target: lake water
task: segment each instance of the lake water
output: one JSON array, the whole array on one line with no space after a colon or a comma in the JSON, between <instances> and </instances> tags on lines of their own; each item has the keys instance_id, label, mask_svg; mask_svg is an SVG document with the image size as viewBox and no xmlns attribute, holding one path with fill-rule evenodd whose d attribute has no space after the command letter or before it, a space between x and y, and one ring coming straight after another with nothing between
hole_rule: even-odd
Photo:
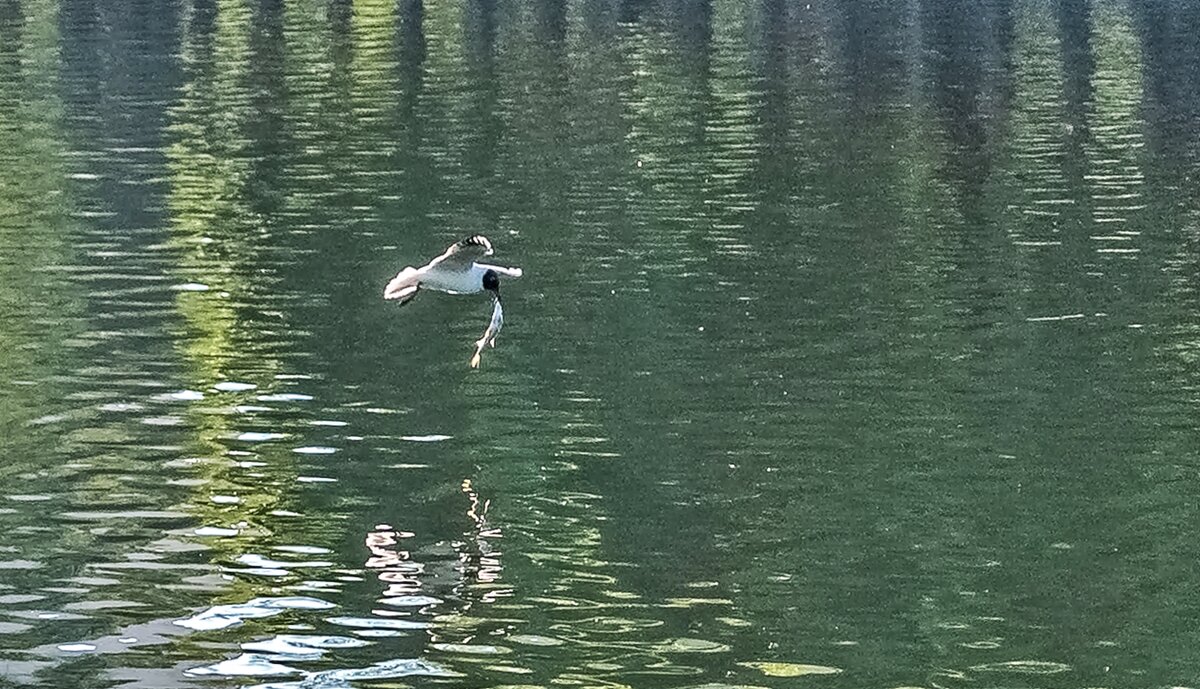
<instances>
[{"instance_id":1,"label":"lake water","mask_svg":"<svg viewBox=\"0 0 1200 689\"><path fill-rule=\"evenodd\" d=\"M1196 686L1200 661L1200 10L1188 1L716 0L328 0L0 0L0 687L493 687L937 689ZM523 279L505 282L506 328L478 371L466 365L491 309L487 298L424 293L402 310L380 298L388 277L476 231L493 239L499 263L524 267Z\"/></svg>"}]
</instances>

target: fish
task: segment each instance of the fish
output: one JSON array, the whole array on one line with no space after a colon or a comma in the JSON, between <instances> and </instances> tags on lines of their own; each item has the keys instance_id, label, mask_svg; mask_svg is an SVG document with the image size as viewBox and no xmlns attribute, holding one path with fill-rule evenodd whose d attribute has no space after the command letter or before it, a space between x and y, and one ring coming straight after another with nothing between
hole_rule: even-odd
<instances>
[{"instance_id":1,"label":"fish","mask_svg":"<svg viewBox=\"0 0 1200 689\"><path fill-rule=\"evenodd\" d=\"M500 299L496 298L494 302L493 310L491 320L488 327L481 338L475 342L476 351L470 361L470 368L478 368L481 360L481 355L484 349L489 345L494 348L495 346L495 339L503 324L503 311Z\"/></svg>"}]
</instances>

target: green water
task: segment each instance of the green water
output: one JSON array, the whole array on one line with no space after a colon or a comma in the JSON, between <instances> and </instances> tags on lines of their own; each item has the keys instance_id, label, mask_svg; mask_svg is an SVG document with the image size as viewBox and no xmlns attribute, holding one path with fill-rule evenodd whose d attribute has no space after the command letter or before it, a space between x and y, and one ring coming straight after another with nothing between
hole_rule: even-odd
<instances>
[{"instance_id":1,"label":"green water","mask_svg":"<svg viewBox=\"0 0 1200 689\"><path fill-rule=\"evenodd\" d=\"M1194 686L1200 669L1200 11L1177 0L648 1L400 0L396 2L0 0L0 687L534 687L934 689ZM466 365L491 309L486 298L424 293L402 310L380 298L390 276L472 232L491 237L501 264L522 266L526 277L505 283L506 327L477 372Z\"/></svg>"}]
</instances>

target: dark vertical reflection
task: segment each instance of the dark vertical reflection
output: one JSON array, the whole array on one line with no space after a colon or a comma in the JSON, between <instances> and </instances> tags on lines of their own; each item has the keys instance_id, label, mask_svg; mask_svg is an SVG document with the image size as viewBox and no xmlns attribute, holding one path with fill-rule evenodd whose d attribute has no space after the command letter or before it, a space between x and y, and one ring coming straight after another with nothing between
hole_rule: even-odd
<instances>
[{"instance_id":1,"label":"dark vertical reflection","mask_svg":"<svg viewBox=\"0 0 1200 689\"><path fill-rule=\"evenodd\" d=\"M619 0L619 21L623 23L638 23L646 9L653 4L653 0Z\"/></svg>"},{"instance_id":2,"label":"dark vertical reflection","mask_svg":"<svg viewBox=\"0 0 1200 689\"><path fill-rule=\"evenodd\" d=\"M698 75L706 75L710 71L713 14L714 10L712 0L664 0L665 20L677 38L677 49L681 52L684 63L692 63L691 73Z\"/></svg>"},{"instance_id":3,"label":"dark vertical reflection","mask_svg":"<svg viewBox=\"0 0 1200 689\"><path fill-rule=\"evenodd\" d=\"M566 12L567 6L565 0L538 0L534 4L534 19L537 30L536 35L538 42L544 46L551 55L561 53L566 36Z\"/></svg>"},{"instance_id":4,"label":"dark vertical reflection","mask_svg":"<svg viewBox=\"0 0 1200 689\"><path fill-rule=\"evenodd\" d=\"M958 202L968 224L977 224L982 220L979 205L983 182L990 173L986 101L995 95L987 91L985 51L991 48L991 16L989 4L978 5L963 2L923 3L922 25L927 32L926 48L931 55L932 97L953 150L953 157L946 163L948 176L956 180Z\"/></svg>"},{"instance_id":5,"label":"dark vertical reflection","mask_svg":"<svg viewBox=\"0 0 1200 689\"><path fill-rule=\"evenodd\" d=\"M425 88L425 63L427 51L424 27L424 0L398 0L399 16L397 36L399 100L397 116L401 126L399 134L399 164L404 173L404 196L403 215L398 219L410 226L419 226L429 217L434 181L431 163L423 149L425 123L418 113L418 106Z\"/></svg>"},{"instance_id":6,"label":"dark vertical reflection","mask_svg":"<svg viewBox=\"0 0 1200 689\"><path fill-rule=\"evenodd\" d=\"M472 0L466 5L463 28L467 58L466 75L469 100L464 124L467 140L464 153L464 161L469 173L476 182L490 186L496 171L496 160L503 130L502 122L498 116L498 91L496 57L497 23L497 6L500 0ZM481 229L487 227L487 219L493 216L496 209L485 197L480 207L475 210L473 221Z\"/></svg>"},{"instance_id":7,"label":"dark vertical reflection","mask_svg":"<svg viewBox=\"0 0 1200 689\"><path fill-rule=\"evenodd\" d=\"M527 68L537 64L541 77L515 92L514 131L524 138L527 153L519 162L528 170L529 178L523 193L531 214L525 221L538 225L560 222L562 209L558 200L566 196L573 170L565 148L559 145L567 129L565 106L567 82L565 0L535 0L532 8L533 14L528 41L522 41L523 45L517 57Z\"/></svg>"},{"instance_id":8,"label":"dark vertical reflection","mask_svg":"<svg viewBox=\"0 0 1200 689\"><path fill-rule=\"evenodd\" d=\"M619 248L636 243L637 231L631 215L632 195L627 193L637 175L636 158L629 141L631 125L622 95L629 83L632 57L622 39L626 31L619 21L620 10L616 2L596 2L580 5L581 20L573 30L572 74L569 93L564 94L565 126L562 133L572 154L573 183L560 203L577 218L546 238L561 255L587 254L594 257L596 266L592 275L581 277L586 282L617 274L628 276L623 263L618 260ZM562 335L575 342L590 337L595 320L561 322ZM587 311L604 306L599 302L587 300ZM559 361L560 366L571 367L570 361ZM617 313L615 317L629 317L628 313Z\"/></svg>"},{"instance_id":9,"label":"dark vertical reflection","mask_svg":"<svg viewBox=\"0 0 1200 689\"><path fill-rule=\"evenodd\" d=\"M1057 33L1061 47L1064 76L1063 92L1066 120L1063 126L1063 139L1066 145L1062 166L1068 189L1073 190L1074 203L1063 208L1060 224L1062 231L1060 235L1067 251L1059 252L1063 260L1053 268L1055 273L1062 274L1076 271L1078 266L1089 263L1092 248L1083 229L1087 227L1086 218L1091 211L1092 203L1085 178L1089 172L1085 148L1094 135L1089 131L1088 112L1094 101L1095 62L1093 54L1092 29L1093 20L1088 2L1077 0L1063 0L1054 5ZM1076 279L1067 283L1073 287L1080 285L1080 280ZM1071 299L1078 301L1078 294Z\"/></svg>"},{"instance_id":10,"label":"dark vertical reflection","mask_svg":"<svg viewBox=\"0 0 1200 689\"><path fill-rule=\"evenodd\" d=\"M0 39L3 39L0 50L0 65L3 69L7 79L11 79L15 76L20 74L20 55L22 44L21 38L24 19L19 0L1 0L0 5ZM2 104L10 108L15 104L11 99Z\"/></svg>"},{"instance_id":11,"label":"dark vertical reflection","mask_svg":"<svg viewBox=\"0 0 1200 689\"><path fill-rule=\"evenodd\" d=\"M830 100L834 102L837 120L830 133L835 147L829 158L833 186L838 189L839 215L845 218L861 217L879 213L893 213L894 170L888 169L894 161L893 143L900 134L898 114L902 106L902 80L895 77L902 68L905 17L899 4L882 6L877 11L864 3L838 2L830 7L825 33L834 79ZM884 236L881 242L861 241L856 249L861 255L887 251L890 237ZM849 290L872 290L870 281L856 280ZM860 265L865 268L871 262L869 258ZM868 189L884 191L878 195Z\"/></svg>"},{"instance_id":12,"label":"dark vertical reflection","mask_svg":"<svg viewBox=\"0 0 1200 689\"><path fill-rule=\"evenodd\" d=\"M850 105L854 111L865 116L881 105L886 105L896 94L900 82L893 78L899 71L899 31L904 24L899 3L877 4L840 0L834 4L834 29L830 37L838 48L837 54L845 80L840 91L850 97ZM939 8L933 16L940 16L945 13Z\"/></svg>"},{"instance_id":13,"label":"dark vertical reflection","mask_svg":"<svg viewBox=\"0 0 1200 689\"><path fill-rule=\"evenodd\" d=\"M356 14L353 0L327 0L327 12L323 29L327 36L328 80L323 84L327 97L325 101L327 119L323 123L328 146L323 162L336 179L344 179L354 171L354 166L351 131L354 125L354 113L353 90L356 85L353 63L355 58L354 29L353 24ZM353 187L343 184L332 184L330 188L330 201L336 204L354 204ZM333 228L326 225L325 236L339 243L345 242L345 236L352 228ZM334 262L320 262L312 267L325 272L331 277L336 268Z\"/></svg>"},{"instance_id":14,"label":"dark vertical reflection","mask_svg":"<svg viewBox=\"0 0 1200 689\"><path fill-rule=\"evenodd\" d=\"M1190 143L1182 148L1195 154L1198 144L1195 136L1188 136L1189 129L1200 117L1200 88L1195 77L1200 70L1200 39L1196 30L1200 25L1200 7L1190 3L1171 2L1167 0L1148 0L1131 4L1131 8L1146 56L1146 68L1144 74L1147 84L1149 113L1159 127L1168 128L1169 134L1177 134Z\"/></svg>"},{"instance_id":15,"label":"dark vertical reflection","mask_svg":"<svg viewBox=\"0 0 1200 689\"><path fill-rule=\"evenodd\" d=\"M761 203L753 221L768 245L780 246L786 242L794 246L799 244L788 221L793 194L797 194L795 170L806 163L792 147L793 127L801 129L800 114L789 109L790 80L788 47L798 42L791 20L786 0L761 0L761 15L757 23L762 33L759 39L760 49L755 57L763 91L757 102L762 154L757 159L758 168L754 183L761 191Z\"/></svg>"},{"instance_id":16,"label":"dark vertical reflection","mask_svg":"<svg viewBox=\"0 0 1200 689\"><path fill-rule=\"evenodd\" d=\"M1059 0L1053 4L1057 27L1054 27L1060 37L1066 74L1064 90L1068 100L1073 106L1068 111L1077 118L1068 124L1074 125L1082 125L1081 117L1083 109L1080 105L1091 101L1092 77L1095 67L1091 38L1091 16L1090 3L1085 0Z\"/></svg>"},{"instance_id":17,"label":"dark vertical reflection","mask_svg":"<svg viewBox=\"0 0 1200 689\"><path fill-rule=\"evenodd\" d=\"M252 94L251 106L258 115L248 127L247 134L257 142L258 154L253 162L248 193L253 211L265 218L274 218L282 209L283 202L279 189L285 161L285 148L291 143L285 139L285 108L289 101L284 81L285 77L284 12L285 0L264 0L255 6L251 22L253 30L252 44L254 53L248 78Z\"/></svg>"},{"instance_id":18,"label":"dark vertical reflection","mask_svg":"<svg viewBox=\"0 0 1200 689\"><path fill-rule=\"evenodd\" d=\"M426 56L426 45L424 33L424 3L420 0L398 0L400 19L398 30L399 73L401 82L401 115L402 121L411 124L416 120L414 114L424 81L423 76L423 67Z\"/></svg>"},{"instance_id":19,"label":"dark vertical reflection","mask_svg":"<svg viewBox=\"0 0 1200 689\"><path fill-rule=\"evenodd\" d=\"M353 0L327 0L327 17L330 36L334 39L335 44L345 45L344 41L348 40L351 34L350 27L355 12Z\"/></svg>"},{"instance_id":20,"label":"dark vertical reflection","mask_svg":"<svg viewBox=\"0 0 1200 689\"><path fill-rule=\"evenodd\" d=\"M1143 76L1147 93L1146 111L1151 125L1148 144L1159 164L1149 169L1148 189L1156 193L1157 213L1166 218L1182 217L1188 219L1171 226L1176 241L1167 262L1170 267L1172 293L1185 295L1189 303L1196 304L1200 296L1193 279L1200 261L1200 243L1187 229L1200 214L1200 134L1200 79L1196 78L1200 71L1200 6L1186 3L1147 2L1134 4L1133 11L1146 60Z\"/></svg>"},{"instance_id":21,"label":"dark vertical reflection","mask_svg":"<svg viewBox=\"0 0 1200 689\"><path fill-rule=\"evenodd\" d=\"M88 192L89 207L84 210L98 217L87 241L97 250L137 253L159 244L165 238L161 231L165 216L164 154L170 97L164 97L180 85L181 73L175 50L181 5L173 1L150 7L148 3L95 4L88 2L63 4L57 21L63 37L61 93L76 152L72 163ZM113 270L126 279L92 285L94 294L102 294L108 308L123 310L122 302L128 302L129 277L154 271L141 264L142 257L114 257ZM128 344L135 347L155 345L148 341ZM159 304L157 311L161 314L166 304Z\"/></svg>"}]
</instances>

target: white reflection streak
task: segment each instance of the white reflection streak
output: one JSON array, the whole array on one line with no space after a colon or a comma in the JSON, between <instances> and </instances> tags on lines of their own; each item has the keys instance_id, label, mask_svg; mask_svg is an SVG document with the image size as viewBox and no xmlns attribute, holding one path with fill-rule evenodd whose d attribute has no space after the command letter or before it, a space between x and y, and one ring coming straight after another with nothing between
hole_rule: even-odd
<instances>
[{"instance_id":1,"label":"white reflection streak","mask_svg":"<svg viewBox=\"0 0 1200 689\"><path fill-rule=\"evenodd\" d=\"M385 584L384 596L388 597L412 594L421 591L421 582L418 578L425 568L422 564L411 560L409 551L395 548L401 538L409 538L414 535L410 532L397 531L388 525L384 524L376 526L374 531L368 532L365 539L365 545L371 554L364 564L365 569L379 570L378 579Z\"/></svg>"},{"instance_id":2,"label":"white reflection streak","mask_svg":"<svg viewBox=\"0 0 1200 689\"><path fill-rule=\"evenodd\" d=\"M488 539L504 537L499 526L491 526L488 521L488 511L490 507L490 500L482 499L475 489L469 478L463 480L461 490L468 498L469 506L466 514L473 524L472 528L463 535L467 538L460 544L456 544L460 562L458 570L463 578L463 585L470 584L472 577L475 582L483 584L494 584L499 581L503 568L500 551L495 550ZM511 589L495 588L485 592L480 599L483 603L492 603L500 598L511 595Z\"/></svg>"}]
</instances>

